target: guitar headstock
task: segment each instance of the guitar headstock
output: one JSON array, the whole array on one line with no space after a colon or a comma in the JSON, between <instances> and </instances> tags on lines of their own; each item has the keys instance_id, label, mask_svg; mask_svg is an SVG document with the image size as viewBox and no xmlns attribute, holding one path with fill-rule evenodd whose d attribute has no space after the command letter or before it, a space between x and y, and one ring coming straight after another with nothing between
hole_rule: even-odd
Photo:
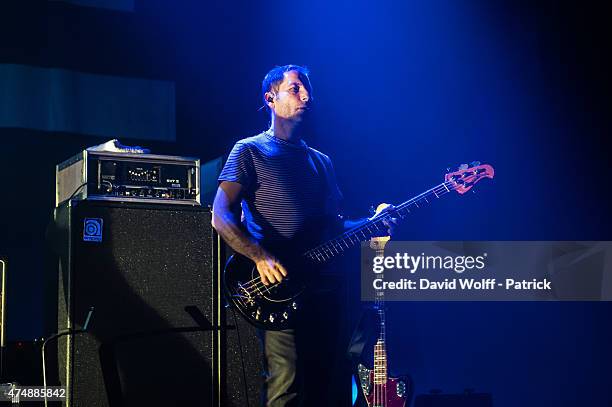
<instances>
[{"instance_id":1,"label":"guitar headstock","mask_svg":"<svg viewBox=\"0 0 612 407\"><path fill-rule=\"evenodd\" d=\"M370 238L370 248L374 250L380 251L384 250L386 243L390 240L390 236L379 236ZM381 203L376 208L374 217L375 217L391 205L385 203Z\"/></svg>"},{"instance_id":2,"label":"guitar headstock","mask_svg":"<svg viewBox=\"0 0 612 407\"><path fill-rule=\"evenodd\" d=\"M451 184L452 188L460 194L463 194L471 189L479 181L484 178L494 178L494 170L492 166L487 164L479 164L481 163L476 161L469 164L462 164L457 171L448 173L445 176L445 181Z\"/></svg>"}]
</instances>

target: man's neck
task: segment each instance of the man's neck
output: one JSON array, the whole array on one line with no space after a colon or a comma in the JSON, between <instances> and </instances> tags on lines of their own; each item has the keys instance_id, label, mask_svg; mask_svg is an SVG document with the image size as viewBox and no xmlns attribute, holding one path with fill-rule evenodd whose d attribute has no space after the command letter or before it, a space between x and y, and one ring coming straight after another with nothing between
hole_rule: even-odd
<instances>
[{"instance_id":1,"label":"man's neck","mask_svg":"<svg viewBox=\"0 0 612 407\"><path fill-rule=\"evenodd\" d=\"M301 137L299 129L299 123L291 121L285 120L280 119L276 117L273 117L272 124L270 128L270 132L276 137L291 143L299 143Z\"/></svg>"}]
</instances>

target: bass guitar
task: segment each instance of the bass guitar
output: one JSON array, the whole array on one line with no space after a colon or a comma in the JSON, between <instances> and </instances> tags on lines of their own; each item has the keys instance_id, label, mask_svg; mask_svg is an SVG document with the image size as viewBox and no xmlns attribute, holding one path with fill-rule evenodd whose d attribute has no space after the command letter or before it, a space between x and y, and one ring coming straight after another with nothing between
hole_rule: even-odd
<instances>
[{"instance_id":1,"label":"bass guitar","mask_svg":"<svg viewBox=\"0 0 612 407\"><path fill-rule=\"evenodd\" d=\"M397 206L391 211L385 211L336 237L318 245L290 259L280 253L275 253L287 269L289 274L282 282L266 285L262 283L254 262L248 258L237 253L230 257L224 269L223 278L224 291L229 301L249 323L266 330L278 330L291 328L301 308L301 298L309 283L316 284L312 279L313 270L358 244L387 231L386 223L393 217L404 218L413 211L453 191L463 194L470 190L481 179L494 177L494 170L492 166L475 162L470 165L464 164L457 171L446 173L444 182Z\"/></svg>"}]
</instances>

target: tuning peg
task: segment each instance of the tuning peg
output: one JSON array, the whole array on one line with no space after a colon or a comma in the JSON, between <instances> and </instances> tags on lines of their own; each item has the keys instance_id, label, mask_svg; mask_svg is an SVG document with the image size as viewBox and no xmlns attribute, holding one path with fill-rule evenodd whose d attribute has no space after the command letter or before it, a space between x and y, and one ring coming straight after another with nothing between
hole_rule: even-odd
<instances>
[{"instance_id":1,"label":"tuning peg","mask_svg":"<svg viewBox=\"0 0 612 407\"><path fill-rule=\"evenodd\" d=\"M468 164L461 164L458 169L461 170L465 170L469 168Z\"/></svg>"},{"instance_id":2,"label":"tuning peg","mask_svg":"<svg viewBox=\"0 0 612 407\"><path fill-rule=\"evenodd\" d=\"M373 216L376 212L376 210L372 204L369 209L370 216L371 215Z\"/></svg>"},{"instance_id":3,"label":"tuning peg","mask_svg":"<svg viewBox=\"0 0 612 407\"><path fill-rule=\"evenodd\" d=\"M447 167L446 170L447 173L450 173L451 172L451 168L449 167Z\"/></svg>"},{"instance_id":4,"label":"tuning peg","mask_svg":"<svg viewBox=\"0 0 612 407\"><path fill-rule=\"evenodd\" d=\"M470 167L475 167L480 165L482 163L479 161L474 161L470 163Z\"/></svg>"}]
</instances>

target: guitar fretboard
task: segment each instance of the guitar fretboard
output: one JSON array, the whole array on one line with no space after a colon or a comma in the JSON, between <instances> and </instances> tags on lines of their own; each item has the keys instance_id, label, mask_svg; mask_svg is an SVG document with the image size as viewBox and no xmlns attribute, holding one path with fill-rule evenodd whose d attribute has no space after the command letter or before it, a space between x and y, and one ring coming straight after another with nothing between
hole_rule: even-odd
<instances>
[{"instance_id":1,"label":"guitar fretboard","mask_svg":"<svg viewBox=\"0 0 612 407\"><path fill-rule=\"evenodd\" d=\"M385 384L387 380L387 359L386 352L385 343L379 339L376 344L374 348L374 384L377 385Z\"/></svg>"},{"instance_id":2,"label":"guitar fretboard","mask_svg":"<svg viewBox=\"0 0 612 407\"><path fill-rule=\"evenodd\" d=\"M363 241L369 240L372 237L386 231L388 227L383 223L397 214L402 219L408 216L411 212L456 189L456 186L452 183L447 181L426 191L419 195L395 207L393 212L385 212L378 216L306 252L304 255L309 261L316 263L323 263L351 248Z\"/></svg>"}]
</instances>

